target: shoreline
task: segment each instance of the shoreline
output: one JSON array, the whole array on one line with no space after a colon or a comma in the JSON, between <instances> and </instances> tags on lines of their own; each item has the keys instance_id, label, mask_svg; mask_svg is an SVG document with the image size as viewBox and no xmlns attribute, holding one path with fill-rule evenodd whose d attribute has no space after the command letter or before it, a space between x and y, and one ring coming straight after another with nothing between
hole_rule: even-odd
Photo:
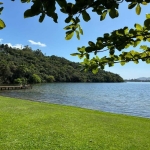
<instances>
[{"instance_id":1,"label":"shoreline","mask_svg":"<svg viewBox=\"0 0 150 150\"><path fill-rule=\"evenodd\" d=\"M96 109L94 109L83 107L71 105L68 105L56 103L51 103L47 101L38 100L26 99L15 97L4 96L0 95L0 99L2 97L6 98L10 98L19 100L28 101L40 103L43 103L51 105L55 105L59 106L68 107L83 109L91 111L101 112L102 113L106 113L114 115L118 115L131 117L140 118L150 119L150 117L146 117L134 115L125 114L112 112L108 111L104 111Z\"/></svg>"}]
</instances>

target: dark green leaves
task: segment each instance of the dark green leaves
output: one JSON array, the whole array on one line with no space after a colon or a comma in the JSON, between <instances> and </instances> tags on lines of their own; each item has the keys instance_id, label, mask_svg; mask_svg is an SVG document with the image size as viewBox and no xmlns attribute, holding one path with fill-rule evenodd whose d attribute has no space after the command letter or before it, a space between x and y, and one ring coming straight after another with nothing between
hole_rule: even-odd
<instances>
[{"instance_id":1,"label":"dark green leaves","mask_svg":"<svg viewBox=\"0 0 150 150\"><path fill-rule=\"evenodd\" d=\"M2 11L4 7L1 7L0 10L0 15Z\"/></svg>"},{"instance_id":2,"label":"dark green leaves","mask_svg":"<svg viewBox=\"0 0 150 150\"><path fill-rule=\"evenodd\" d=\"M73 34L72 32L76 32L76 36L79 41L80 39L80 34L83 35L83 31L78 23L79 22L80 22L79 18L77 16L75 19L71 17L67 17L69 18L66 18L66 20L71 22L73 23L69 25L64 28L66 30L70 30L66 32L66 40L70 40L72 38Z\"/></svg>"},{"instance_id":3,"label":"dark green leaves","mask_svg":"<svg viewBox=\"0 0 150 150\"><path fill-rule=\"evenodd\" d=\"M109 14L109 15L112 19L118 17L119 15L118 11L115 9L110 9Z\"/></svg>"},{"instance_id":4,"label":"dark green leaves","mask_svg":"<svg viewBox=\"0 0 150 150\"><path fill-rule=\"evenodd\" d=\"M68 23L72 20L72 16L68 16L65 20L66 23Z\"/></svg>"},{"instance_id":5,"label":"dark green leaves","mask_svg":"<svg viewBox=\"0 0 150 150\"><path fill-rule=\"evenodd\" d=\"M22 3L27 3L25 2L29 3L31 1L29 0L21 0Z\"/></svg>"},{"instance_id":6,"label":"dark green leaves","mask_svg":"<svg viewBox=\"0 0 150 150\"><path fill-rule=\"evenodd\" d=\"M40 14L41 12L41 8L40 10L41 6L41 2L38 0L37 0L33 2L33 4L30 9L26 10L24 13L24 18L32 17ZM40 20L40 19L39 18L39 20Z\"/></svg>"},{"instance_id":7,"label":"dark green leaves","mask_svg":"<svg viewBox=\"0 0 150 150\"><path fill-rule=\"evenodd\" d=\"M24 18L32 17L37 15L41 14L39 18L39 22L43 22L43 21L45 17L46 14L48 16L54 19L53 20L56 24L57 22L58 16L55 12L56 9L55 4L55 0L47 1L35 0L31 2L33 2L33 4L30 9L26 10L24 13ZM30 2L30 0L22 0L22 2Z\"/></svg>"},{"instance_id":8,"label":"dark green leaves","mask_svg":"<svg viewBox=\"0 0 150 150\"><path fill-rule=\"evenodd\" d=\"M150 30L150 19L146 19L144 22L145 27L149 30Z\"/></svg>"},{"instance_id":9,"label":"dark green leaves","mask_svg":"<svg viewBox=\"0 0 150 150\"><path fill-rule=\"evenodd\" d=\"M60 7L64 8L68 5L67 4L66 0L56 0Z\"/></svg>"},{"instance_id":10,"label":"dark green leaves","mask_svg":"<svg viewBox=\"0 0 150 150\"><path fill-rule=\"evenodd\" d=\"M96 42L89 41L87 47L78 48L79 53L72 54L73 56L77 56L80 58L85 58L86 60L84 63L90 68L93 73L96 73L99 66L102 69L104 69L105 65L113 66L115 63L119 63L122 65L131 61L137 63L139 59L149 62L145 57L150 56L148 47L141 47L144 51L144 53L133 51L123 52L121 51L131 47L129 46L136 47L143 41L147 41L150 42L150 14L146 14L146 19L143 26L139 24L134 25L135 28L129 29L126 27L116 30L109 34L105 34L101 37L98 38ZM40 14L39 22L43 21L46 15L52 18L56 23L58 17L56 13L56 2L60 6L60 10L68 16L65 20L66 23L70 23L64 28L66 31L66 35L65 39L70 40L75 33L78 40L80 39L80 35L83 35L83 31L79 24L81 14L84 21L87 22L91 19L88 9L91 8L93 12L100 16L100 22L106 18L107 12L112 19L113 19L119 16L118 10L119 6L118 0L116 1L100 0L93 1L95 0L75 0L75 3L67 2L67 0L32 0L33 4L30 9L25 12L25 18L34 16ZM137 16L141 14L141 4L146 5L150 2L150 0L125 0L126 2L130 2L128 9L135 8ZM104 51L108 52L109 57L101 57L103 58L95 57L90 61L86 61L90 59L89 53L93 53L96 55ZM22 0L22 2L28 2L31 0ZM119 55L115 55L116 51L118 51Z\"/></svg>"},{"instance_id":11,"label":"dark green leaves","mask_svg":"<svg viewBox=\"0 0 150 150\"><path fill-rule=\"evenodd\" d=\"M24 14L24 18L32 17L36 15L39 15L34 13L34 11L33 13L31 9L29 9L25 11Z\"/></svg>"},{"instance_id":12,"label":"dark green leaves","mask_svg":"<svg viewBox=\"0 0 150 150\"><path fill-rule=\"evenodd\" d=\"M45 18L45 14L43 12L39 19L39 22L43 22L44 18Z\"/></svg>"},{"instance_id":13,"label":"dark green leaves","mask_svg":"<svg viewBox=\"0 0 150 150\"><path fill-rule=\"evenodd\" d=\"M94 48L95 47L95 43L91 41L89 41L88 44L92 47Z\"/></svg>"},{"instance_id":14,"label":"dark green leaves","mask_svg":"<svg viewBox=\"0 0 150 150\"><path fill-rule=\"evenodd\" d=\"M88 22L90 20L90 16L85 10L83 11L82 12L82 16L84 20L84 21Z\"/></svg>"},{"instance_id":15,"label":"dark green leaves","mask_svg":"<svg viewBox=\"0 0 150 150\"><path fill-rule=\"evenodd\" d=\"M133 8L137 5L137 2L133 2L128 5L128 9L132 9Z\"/></svg>"}]
</instances>

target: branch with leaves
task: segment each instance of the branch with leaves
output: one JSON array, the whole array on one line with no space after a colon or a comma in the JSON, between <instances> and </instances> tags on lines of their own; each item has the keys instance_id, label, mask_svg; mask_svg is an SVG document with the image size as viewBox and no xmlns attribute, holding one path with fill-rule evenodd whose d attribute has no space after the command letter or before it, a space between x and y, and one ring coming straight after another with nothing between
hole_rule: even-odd
<instances>
[{"instance_id":1,"label":"branch with leaves","mask_svg":"<svg viewBox=\"0 0 150 150\"><path fill-rule=\"evenodd\" d=\"M1 18L0 21L0 29L2 29L6 27L6 26L3 20ZM1 14L4 8L5 7L0 7L0 14ZM0 2L0 6L1 5L4 3Z\"/></svg>"},{"instance_id":2,"label":"branch with leaves","mask_svg":"<svg viewBox=\"0 0 150 150\"><path fill-rule=\"evenodd\" d=\"M134 28L130 29L127 27L113 31L112 33L105 33L102 37L98 37L96 43L89 41L88 44L89 46L85 47L85 46L78 48L78 52L70 55L85 59L82 61L83 70L92 70L95 74L98 70L98 68L104 69L105 65L113 66L115 63L119 63L122 65L129 62L133 61L137 64L141 60L147 62L145 63L150 63L150 48L145 45L141 45L140 47L143 51L141 52L133 50L127 52L124 50L131 46L134 48L138 46L142 41L146 41L150 42L150 14L146 14L146 19L143 26L139 24L134 24ZM64 29L66 30L66 35L65 40L70 40L73 36L75 32L78 40L82 34L83 36L83 30L80 25L80 18L82 17L85 22L88 22L91 18L89 12L88 14L88 9L91 9L93 13L95 13L100 16L100 21L102 21L108 16L113 19L119 17L118 7L122 4L123 0L77 0L73 3L67 2L67 0L21 0L22 3L27 3L31 2L32 6L24 12L24 18L33 17L39 15L39 22L43 22L45 16L51 17L56 24L59 17L56 11L56 4L59 4L60 10L63 14L68 15L64 21L68 24ZM141 5L146 5L150 3L150 0L125 0L125 2L129 3L128 8L129 10L135 8L136 14L140 16L141 10ZM102 57L98 57L98 53L106 51L109 52L108 56ZM1 29L5 27L5 23L0 20ZM93 53L96 55L90 60L90 54ZM116 55L116 51L120 51L120 54ZM1 7L1 12L3 9Z\"/></svg>"}]
</instances>

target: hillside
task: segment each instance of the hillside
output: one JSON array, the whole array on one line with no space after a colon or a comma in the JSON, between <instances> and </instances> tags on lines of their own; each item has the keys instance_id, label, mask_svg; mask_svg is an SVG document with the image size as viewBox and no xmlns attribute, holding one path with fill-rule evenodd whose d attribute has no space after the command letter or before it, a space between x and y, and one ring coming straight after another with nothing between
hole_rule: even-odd
<instances>
[{"instance_id":1,"label":"hillside","mask_svg":"<svg viewBox=\"0 0 150 150\"><path fill-rule=\"evenodd\" d=\"M38 49L33 51L30 47L26 46L22 49L15 49L7 45L1 44L0 47L0 83L3 84L25 83L30 83L51 82L123 82L123 79L117 74L100 70L99 71L96 75L91 72L86 72L80 71L81 68L79 63L72 62L64 58L59 57L55 56L46 56Z\"/></svg>"}]
</instances>

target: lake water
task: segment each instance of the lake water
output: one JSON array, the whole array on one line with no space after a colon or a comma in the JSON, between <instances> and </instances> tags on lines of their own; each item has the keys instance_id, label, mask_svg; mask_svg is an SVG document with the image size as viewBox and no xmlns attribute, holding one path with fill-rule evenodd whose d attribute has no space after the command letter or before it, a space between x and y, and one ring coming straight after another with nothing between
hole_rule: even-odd
<instances>
[{"instance_id":1,"label":"lake water","mask_svg":"<svg viewBox=\"0 0 150 150\"><path fill-rule=\"evenodd\" d=\"M22 90L4 91L0 91L0 95L20 98L46 102L66 105L75 106L91 109L122 114L126 114L134 116L139 116L143 117L150 118L150 83L146 82L139 82L137 83L130 82L126 83L58 83L40 84L34 85L32 89Z\"/></svg>"}]
</instances>

